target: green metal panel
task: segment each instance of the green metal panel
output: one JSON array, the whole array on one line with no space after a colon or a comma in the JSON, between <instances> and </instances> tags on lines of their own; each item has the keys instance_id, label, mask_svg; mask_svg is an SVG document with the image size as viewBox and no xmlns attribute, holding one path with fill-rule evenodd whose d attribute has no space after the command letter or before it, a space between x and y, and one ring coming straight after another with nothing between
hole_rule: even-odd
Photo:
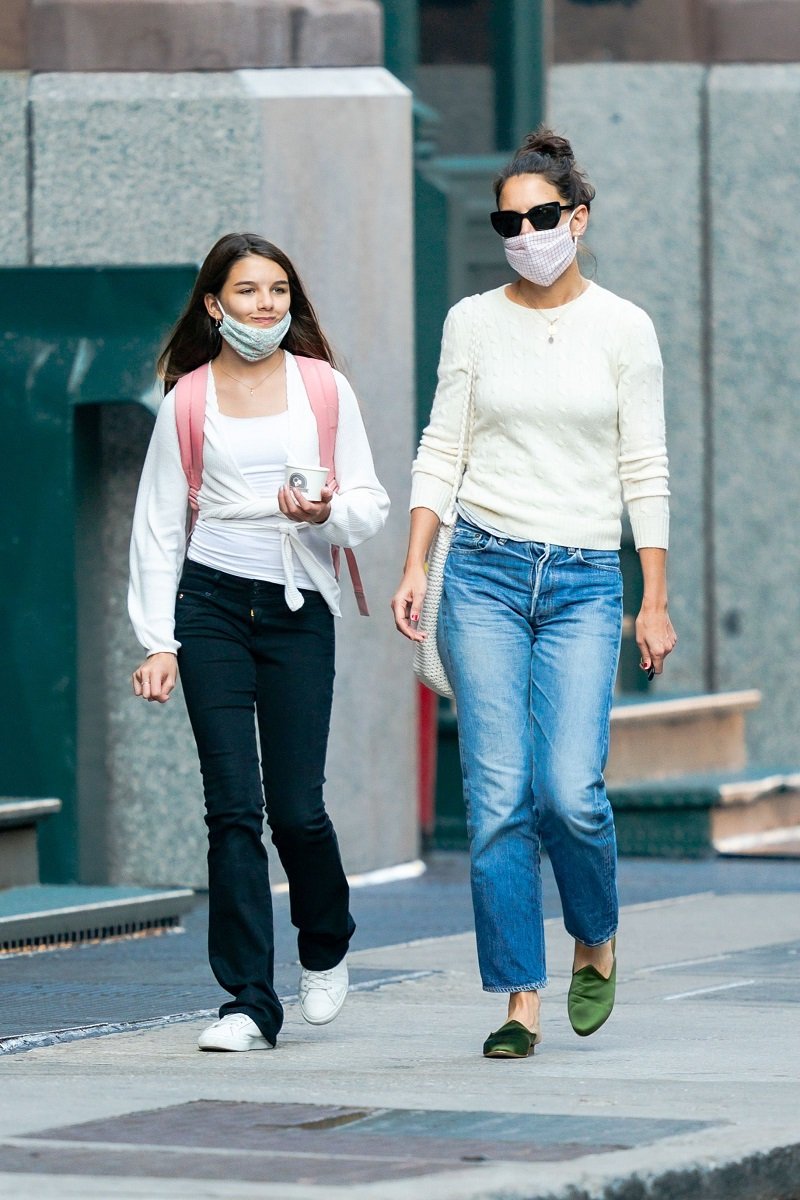
<instances>
[{"instance_id":1,"label":"green metal panel","mask_svg":"<svg viewBox=\"0 0 800 1200\"><path fill-rule=\"evenodd\" d=\"M0 791L9 794L60 797L63 811L46 822L40 832L41 877L49 882L69 882L78 879L78 801L76 783L78 749L77 606L78 580L90 564L76 558L76 513L79 489L86 494L94 442L91 436L76 437L75 406L112 402L147 402L152 392L156 351L184 302L195 275L195 267L143 268L0 268L0 444L3 448L3 485L0 491L0 625L4 638L2 690L5 700L0 756Z\"/></svg>"},{"instance_id":2,"label":"green metal panel","mask_svg":"<svg viewBox=\"0 0 800 1200\"><path fill-rule=\"evenodd\" d=\"M419 56L419 23L418 0L383 0L384 20L384 63L388 70L409 87L413 88Z\"/></svg>"},{"instance_id":3,"label":"green metal panel","mask_svg":"<svg viewBox=\"0 0 800 1200\"><path fill-rule=\"evenodd\" d=\"M618 692L624 695L652 691L652 684L639 666L641 655L635 639L635 619L641 607L643 596L643 577L638 554L635 549L632 536L626 531L623 535L620 557L620 562L623 578L623 601L624 617L618 676L616 686Z\"/></svg>"},{"instance_id":4,"label":"green metal panel","mask_svg":"<svg viewBox=\"0 0 800 1200\"><path fill-rule=\"evenodd\" d=\"M495 135L497 148L511 150L519 146L525 135L543 120L546 107L547 0L495 0L492 4L495 70Z\"/></svg>"}]
</instances>

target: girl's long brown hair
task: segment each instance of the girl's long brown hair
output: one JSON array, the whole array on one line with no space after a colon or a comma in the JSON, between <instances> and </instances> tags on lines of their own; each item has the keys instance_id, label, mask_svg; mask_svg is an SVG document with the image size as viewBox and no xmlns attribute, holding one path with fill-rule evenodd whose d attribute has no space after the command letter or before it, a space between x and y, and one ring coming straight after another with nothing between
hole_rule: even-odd
<instances>
[{"instance_id":1,"label":"girl's long brown hair","mask_svg":"<svg viewBox=\"0 0 800 1200\"><path fill-rule=\"evenodd\" d=\"M165 391L169 391L182 376L215 358L220 352L222 341L214 320L207 311L204 301L206 294L219 295L235 262L250 255L259 255L274 262L285 271L290 289L291 326L280 344L283 348L293 353L326 361L332 366L336 365L334 356L298 274L288 256L276 246L258 235L247 233L223 235L211 249L201 267L186 307L175 326L158 361L158 373L164 380Z\"/></svg>"}]
</instances>

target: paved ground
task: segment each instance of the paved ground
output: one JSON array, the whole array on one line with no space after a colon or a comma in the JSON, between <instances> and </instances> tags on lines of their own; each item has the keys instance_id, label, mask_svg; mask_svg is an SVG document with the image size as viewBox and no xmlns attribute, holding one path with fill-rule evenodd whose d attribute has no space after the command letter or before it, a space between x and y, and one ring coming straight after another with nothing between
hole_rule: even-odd
<instances>
[{"instance_id":1,"label":"paved ground","mask_svg":"<svg viewBox=\"0 0 800 1200\"><path fill-rule=\"evenodd\" d=\"M206 961L207 906L202 895L194 911L184 919L185 933L8 958L0 955L0 1040L43 1031L105 1023L139 1021L177 1013L211 1009L220 1003L220 993ZM428 859L428 870L422 878L353 890L352 906L358 925L354 950L468 931L472 926L467 857L459 853L438 853ZM620 895L626 905L700 892L800 891L800 861L765 862L741 860L679 861L623 859L620 864ZM276 981L280 995L291 995L296 991L298 972L295 936L289 920L287 896L275 897ZM557 917L560 906L552 875L544 862L544 915ZM382 975L366 966L354 970L354 978L364 984Z\"/></svg>"},{"instance_id":2,"label":"paved ground","mask_svg":"<svg viewBox=\"0 0 800 1200\"><path fill-rule=\"evenodd\" d=\"M202 1055L193 1048L203 1019L4 1054L0 1061L0 1195L12 1198L263 1197L267 1200L471 1200L480 1196L497 1200L596 1200L800 1200L800 863L622 863L623 916L619 944L619 1003L611 1022L592 1039L576 1039L564 1012L571 949L557 919L548 923L552 983L546 995L543 1045L525 1062L485 1061L478 1052L484 1036L502 1020L501 1001L479 990L462 856L437 857L427 878L354 894L362 947L351 956L359 986L335 1024L318 1030L305 1025L292 1002L278 1050L250 1055ZM216 1002L214 983L193 974L202 967L202 912L186 935L0 961L1 995L13 997L30 984L24 1028L32 1032L70 1023L42 1019L103 996L117 1020L160 1003L161 1015ZM287 994L296 982L291 943L284 939L279 956ZM145 1008L132 1006L137 969ZM165 969L178 961L172 989ZM66 982L58 1010L58 973Z\"/></svg>"}]
</instances>

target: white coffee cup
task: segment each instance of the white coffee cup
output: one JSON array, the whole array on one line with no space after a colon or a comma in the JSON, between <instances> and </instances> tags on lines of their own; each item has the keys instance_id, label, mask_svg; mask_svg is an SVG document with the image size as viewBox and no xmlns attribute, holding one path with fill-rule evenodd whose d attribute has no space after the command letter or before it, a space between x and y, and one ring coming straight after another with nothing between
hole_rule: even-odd
<instances>
[{"instance_id":1,"label":"white coffee cup","mask_svg":"<svg viewBox=\"0 0 800 1200\"><path fill-rule=\"evenodd\" d=\"M302 494L305 499L318 502L321 498L321 492L327 480L328 472L326 467L294 465L287 464L285 468L285 483L296 491Z\"/></svg>"}]
</instances>

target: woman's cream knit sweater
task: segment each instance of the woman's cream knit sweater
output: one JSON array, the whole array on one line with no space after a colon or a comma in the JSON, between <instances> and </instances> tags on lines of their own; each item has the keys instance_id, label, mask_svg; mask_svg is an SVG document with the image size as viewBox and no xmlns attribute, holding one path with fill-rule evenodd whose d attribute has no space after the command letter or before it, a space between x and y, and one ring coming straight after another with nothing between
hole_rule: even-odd
<instances>
[{"instance_id":1,"label":"woman's cream knit sweater","mask_svg":"<svg viewBox=\"0 0 800 1200\"><path fill-rule=\"evenodd\" d=\"M620 545L622 503L626 503L637 548L668 546L668 467L664 427L661 356L652 322L640 308L593 283L575 301L544 314L513 303L502 288L461 301L449 312L444 329L437 389L430 421L423 434L413 472L411 507L428 507L443 517L451 494L473 334L478 336L473 422L466 470L459 494L459 507L479 525L515 539L594 549L616 549Z\"/></svg>"}]
</instances>

